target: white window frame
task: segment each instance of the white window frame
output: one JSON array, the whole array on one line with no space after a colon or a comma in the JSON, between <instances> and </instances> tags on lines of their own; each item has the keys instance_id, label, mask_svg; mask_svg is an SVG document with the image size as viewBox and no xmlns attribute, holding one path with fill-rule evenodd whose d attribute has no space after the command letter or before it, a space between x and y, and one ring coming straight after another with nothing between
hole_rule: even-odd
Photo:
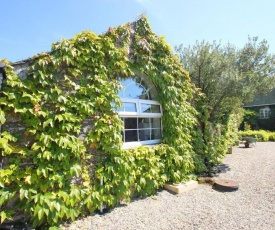
<instances>
[{"instance_id":1,"label":"white window frame","mask_svg":"<svg viewBox=\"0 0 275 230\"><path fill-rule=\"evenodd\" d=\"M121 98L121 102L123 103L128 102L128 103L132 103L136 104L137 112L126 112L122 111L117 113L122 116L135 116L140 115L148 117L157 116L161 117L162 115L162 109L161 105L158 101L150 100L137 99L125 98ZM141 104L145 104L158 105L160 106L160 113L145 113L141 112Z\"/></svg>"},{"instance_id":2,"label":"white window frame","mask_svg":"<svg viewBox=\"0 0 275 230\"><path fill-rule=\"evenodd\" d=\"M118 112L121 118L162 118L162 109L161 105L158 101L150 100L137 99L127 98L121 98L121 102L123 103L126 102L134 103L136 106L136 112L126 112L124 111ZM144 145L152 145L160 143L160 139L155 139L153 140L142 141L124 142L123 144L123 148L127 148L136 147ZM159 105L160 107L160 113L145 113L141 111L141 104ZM161 133L162 131L162 121L161 123ZM123 134L125 135L124 131Z\"/></svg>"},{"instance_id":3,"label":"white window frame","mask_svg":"<svg viewBox=\"0 0 275 230\"><path fill-rule=\"evenodd\" d=\"M260 115L260 119L269 119L270 112L270 108L269 107L265 107L265 108L260 109L259 113Z\"/></svg>"}]
</instances>

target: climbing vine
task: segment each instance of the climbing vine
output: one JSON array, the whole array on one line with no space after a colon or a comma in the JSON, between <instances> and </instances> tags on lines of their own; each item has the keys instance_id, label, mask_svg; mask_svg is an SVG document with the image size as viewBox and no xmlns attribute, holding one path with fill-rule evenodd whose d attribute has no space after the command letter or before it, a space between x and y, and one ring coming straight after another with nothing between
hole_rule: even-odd
<instances>
[{"instance_id":1,"label":"climbing vine","mask_svg":"<svg viewBox=\"0 0 275 230\"><path fill-rule=\"evenodd\" d=\"M191 82L187 72L183 70L180 63L163 37L156 36L152 31L146 17L141 17L137 22L109 29L105 34L97 35L89 31L85 31L73 37L53 44L51 52L37 55L30 60L26 79L19 78L13 71L11 65L5 60L7 77L3 84L1 99L0 121L3 125L0 144L4 158L5 166L0 172L0 188L1 222L14 217L19 211L29 215L33 226L57 225L62 221L91 213L100 208L102 204L110 207L124 199L129 200L132 192L141 195L152 194L167 181L176 182L187 178L189 174L205 170L204 159L205 144L201 139L201 131L197 130L199 114L193 104L202 97ZM146 74L156 87L158 92L158 100L163 106L163 132L162 143L153 147L142 147L128 150L122 149L122 141L121 132L124 125L114 109L120 107L121 103L117 93L121 87L119 78L133 77L137 73ZM16 130L10 128L9 124L15 122L19 125Z\"/></svg>"}]
</instances>

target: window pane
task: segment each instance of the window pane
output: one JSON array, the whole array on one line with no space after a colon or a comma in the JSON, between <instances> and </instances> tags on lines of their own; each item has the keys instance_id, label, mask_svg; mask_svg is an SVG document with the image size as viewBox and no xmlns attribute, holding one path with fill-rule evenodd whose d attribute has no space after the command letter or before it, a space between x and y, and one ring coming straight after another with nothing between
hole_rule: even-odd
<instances>
[{"instance_id":1,"label":"window pane","mask_svg":"<svg viewBox=\"0 0 275 230\"><path fill-rule=\"evenodd\" d=\"M269 117L270 111L271 110L266 108L264 109L260 109L260 118L263 119L268 119Z\"/></svg>"},{"instance_id":2,"label":"window pane","mask_svg":"<svg viewBox=\"0 0 275 230\"><path fill-rule=\"evenodd\" d=\"M160 129L161 127L161 118L152 118L152 128L156 128Z\"/></svg>"},{"instance_id":3,"label":"window pane","mask_svg":"<svg viewBox=\"0 0 275 230\"><path fill-rule=\"evenodd\" d=\"M148 94L145 88L138 84L132 84L128 86L124 92L124 97L127 98L143 99L147 99L148 101L149 97L148 99Z\"/></svg>"},{"instance_id":4,"label":"window pane","mask_svg":"<svg viewBox=\"0 0 275 230\"><path fill-rule=\"evenodd\" d=\"M137 118L124 118L124 128L127 129L137 129Z\"/></svg>"},{"instance_id":5,"label":"window pane","mask_svg":"<svg viewBox=\"0 0 275 230\"><path fill-rule=\"evenodd\" d=\"M123 106L119 108L118 107L117 112L124 112L124 106Z\"/></svg>"},{"instance_id":6,"label":"window pane","mask_svg":"<svg viewBox=\"0 0 275 230\"><path fill-rule=\"evenodd\" d=\"M150 118L138 118L138 128L141 129L146 128L150 128Z\"/></svg>"},{"instance_id":7,"label":"window pane","mask_svg":"<svg viewBox=\"0 0 275 230\"><path fill-rule=\"evenodd\" d=\"M160 109L160 105L156 105L152 104L151 107L152 114L153 113L160 113L161 112Z\"/></svg>"},{"instance_id":8,"label":"window pane","mask_svg":"<svg viewBox=\"0 0 275 230\"><path fill-rule=\"evenodd\" d=\"M139 137L140 141L143 141L150 140L150 129L143 129L145 130L140 130L139 133Z\"/></svg>"},{"instance_id":9,"label":"window pane","mask_svg":"<svg viewBox=\"0 0 275 230\"><path fill-rule=\"evenodd\" d=\"M136 112L137 111L136 107L136 103L125 102L123 103L124 107L124 111L127 112Z\"/></svg>"},{"instance_id":10,"label":"window pane","mask_svg":"<svg viewBox=\"0 0 275 230\"><path fill-rule=\"evenodd\" d=\"M118 94L120 98L124 98L124 90L120 90L118 93Z\"/></svg>"},{"instance_id":11,"label":"window pane","mask_svg":"<svg viewBox=\"0 0 275 230\"><path fill-rule=\"evenodd\" d=\"M125 142L139 141L138 140L137 130L125 130Z\"/></svg>"},{"instance_id":12,"label":"window pane","mask_svg":"<svg viewBox=\"0 0 275 230\"><path fill-rule=\"evenodd\" d=\"M161 139L161 118L140 118L134 117L136 118L128 117L121 118L122 119L124 123L124 131L121 133L123 137L123 141L125 142L146 141L152 140Z\"/></svg>"},{"instance_id":13,"label":"window pane","mask_svg":"<svg viewBox=\"0 0 275 230\"><path fill-rule=\"evenodd\" d=\"M121 80L120 81L121 83L124 87L124 89L120 90L119 93L118 93L121 98L130 98L141 99L150 100L150 97L148 88L144 83L139 77L137 77L130 79L132 78Z\"/></svg>"},{"instance_id":14,"label":"window pane","mask_svg":"<svg viewBox=\"0 0 275 230\"><path fill-rule=\"evenodd\" d=\"M160 105L150 104L143 104L142 102L141 107L141 112L144 113L160 113Z\"/></svg>"},{"instance_id":15,"label":"window pane","mask_svg":"<svg viewBox=\"0 0 275 230\"><path fill-rule=\"evenodd\" d=\"M152 129L151 132L152 133L151 138L152 140L157 139L161 139L161 129Z\"/></svg>"},{"instance_id":16,"label":"window pane","mask_svg":"<svg viewBox=\"0 0 275 230\"><path fill-rule=\"evenodd\" d=\"M150 113L151 111L151 105L149 104L141 104L141 113Z\"/></svg>"}]
</instances>

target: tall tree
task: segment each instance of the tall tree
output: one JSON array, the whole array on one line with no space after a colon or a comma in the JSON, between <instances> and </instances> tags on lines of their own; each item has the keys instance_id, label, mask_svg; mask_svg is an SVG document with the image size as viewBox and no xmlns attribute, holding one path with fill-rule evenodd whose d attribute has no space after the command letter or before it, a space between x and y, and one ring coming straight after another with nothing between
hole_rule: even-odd
<instances>
[{"instance_id":1,"label":"tall tree","mask_svg":"<svg viewBox=\"0 0 275 230\"><path fill-rule=\"evenodd\" d=\"M227 44L223 46L215 41L211 43L203 41L199 42L197 41L195 45L185 48L181 45L176 48L185 69L189 71L191 79L194 83L206 96L205 102L209 109L209 121L217 123L223 123L234 109L240 107L242 103L250 101L258 94L264 94L272 90L275 86L275 56L268 53L268 45L266 40L259 42L257 37L249 38L247 43L242 49L238 50L232 44Z\"/></svg>"},{"instance_id":2,"label":"tall tree","mask_svg":"<svg viewBox=\"0 0 275 230\"><path fill-rule=\"evenodd\" d=\"M258 95L263 95L271 91L275 86L275 56L268 53L269 46L266 40L259 42L257 37L248 37L248 42L242 49L238 51L237 56L236 65L240 79L240 86L244 87L239 90L242 92L243 102L247 102L253 100L254 97Z\"/></svg>"},{"instance_id":3,"label":"tall tree","mask_svg":"<svg viewBox=\"0 0 275 230\"><path fill-rule=\"evenodd\" d=\"M251 101L257 94L264 94L272 90L275 86L275 56L268 53L268 45L266 40L259 42L257 37L249 38L247 44L243 48L238 50L236 47L230 44L223 45L215 41L211 43L203 41L194 43L196 44L185 48L181 45L175 48L179 55L184 68L189 71L191 79L196 86L204 95L204 97L199 97L195 105L198 111L199 128L201 131L201 139L199 144L194 141L195 146L202 146L198 152L204 160L204 164L206 167L206 172L211 175L212 166L220 161L227 152L228 144L232 143L237 137L237 124L240 122L236 113L243 103Z\"/></svg>"}]
</instances>

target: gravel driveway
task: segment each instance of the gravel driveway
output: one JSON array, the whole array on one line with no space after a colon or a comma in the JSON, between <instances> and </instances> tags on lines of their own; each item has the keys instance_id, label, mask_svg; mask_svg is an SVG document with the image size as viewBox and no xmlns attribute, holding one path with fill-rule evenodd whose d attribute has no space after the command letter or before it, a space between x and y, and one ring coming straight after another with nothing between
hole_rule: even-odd
<instances>
[{"instance_id":1,"label":"gravel driveway","mask_svg":"<svg viewBox=\"0 0 275 230\"><path fill-rule=\"evenodd\" d=\"M220 192L215 190L209 185L200 184L198 188L176 195L172 194L165 190L158 192L155 196L142 199L137 199L126 205L121 205L102 215L96 214L75 222L63 228L67 230L86 229L94 230L107 229L114 229L118 230L125 229L186 229L190 230L195 229L227 229L262 229L275 229L275 142L267 142L263 143L257 143L256 147L249 148L237 147L233 147L233 154L228 154L225 158L221 166L222 170L215 178L231 179L236 180L239 184L239 190L232 192Z\"/></svg>"}]
</instances>

